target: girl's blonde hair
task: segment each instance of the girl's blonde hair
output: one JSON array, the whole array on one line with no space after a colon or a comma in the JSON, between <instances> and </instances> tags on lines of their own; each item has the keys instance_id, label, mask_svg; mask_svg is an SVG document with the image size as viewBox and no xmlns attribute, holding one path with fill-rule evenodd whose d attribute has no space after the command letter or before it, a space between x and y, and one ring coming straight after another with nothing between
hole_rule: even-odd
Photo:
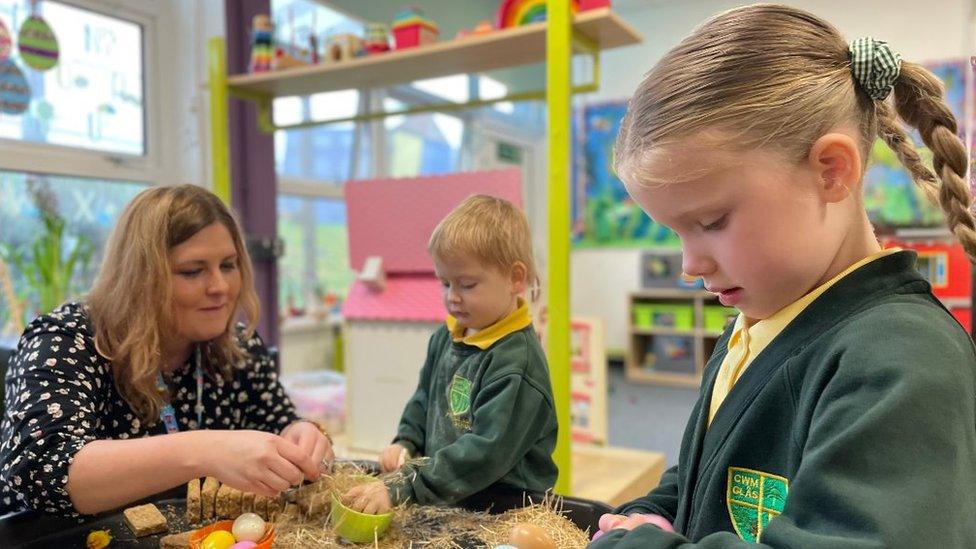
<instances>
[{"instance_id":1,"label":"girl's blonde hair","mask_svg":"<svg viewBox=\"0 0 976 549\"><path fill-rule=\"evenodd\" d=\"M631 99L616 142L615 169L627 186L649 183L641 178L652 147L710 129L746 147L776 147L798 162L806 158L814 142L840 123L854 123L859 129L862 167L878 135L896 154L917 185L943 210L949 227L972 258L976 258L976 223L970 211L972 198L966 178L968 161L966 148L957 135L957 123L943 99L944 89L939 79L918 64L903 62L894 87L892 104L872 99L855 83L846 41L833 26L808 12L782 5L758 4L727 11L707 21L662 58L646 76ZM923 141L933 152L935 174L924 164L898 118L918 129Z\"/></svg>"},{"instance_id":2,"label":"girl's blonde hair","mask_svg":"<svg viewBox=\"0 0 976 549\"><path fill-rule=\"evenodd\" d=\"M474 257L483 265L493 267L507 274L517 261L525 265L527 287L533 288L539 281L534 259L530 229L525 214L508 200L486 195L473 195L462 202L443 219L433 231L428 244L428 251L433 257L448 258L463 255Z\"/></svg>"},{"instance_id":3,"label":"girl's blonde hair","mask_svg":"<svg viewBox=\"0 0 976 549\"><path fill-rule=\"evenodd\" d=\"M172 298L171 268L168 255L170 250L214 223L219 223L226 227L234 242L242 289L224 334L203 344L202 355L205 369L210 376L229 376L231 365L238 365L244 356L233 327L240 311L247 318L246 337L252 336L258 319L259 303L253 285L253 270L238 224L228 209L218 197L203 188L192 185L149 188L137 195L122 213L109 238L102 265L86 303L95 333L96 350L111 361L115 384L122 396L142 421L151 424L157 422L164 399L155 386L163 362L163 348L175 332Z\"/></svg>"}]
</instances>

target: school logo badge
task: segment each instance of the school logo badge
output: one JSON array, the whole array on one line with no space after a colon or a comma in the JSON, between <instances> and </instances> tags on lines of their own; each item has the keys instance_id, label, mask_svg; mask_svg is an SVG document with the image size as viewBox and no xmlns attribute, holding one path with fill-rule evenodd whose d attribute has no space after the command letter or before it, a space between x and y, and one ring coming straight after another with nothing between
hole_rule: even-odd
<instances>
[{"instance_id":1,"label":"school logo badge","mask_svg":"<svg viewBox=\"0 0 976 549\"><path fill-rule=\"evenodd\" d=\"M456 416L469 412L470 404L471 382L467 379L455 374L449 388L450 406L452 414Z\"/></svg>"},{"instance_id":2,"label":"school logo badge","mask_svg":"<svg viewBox=\"0 0 976 549\"><path fill-rule=\"evenodd\" d=\"M727 503L730 519L737 534L745 541L758 542L763 531L770 521L781 513L787 500L789 481L783 477L760 471L731 467L728 470L727 493Z\"/></svg>"}]
</instances>

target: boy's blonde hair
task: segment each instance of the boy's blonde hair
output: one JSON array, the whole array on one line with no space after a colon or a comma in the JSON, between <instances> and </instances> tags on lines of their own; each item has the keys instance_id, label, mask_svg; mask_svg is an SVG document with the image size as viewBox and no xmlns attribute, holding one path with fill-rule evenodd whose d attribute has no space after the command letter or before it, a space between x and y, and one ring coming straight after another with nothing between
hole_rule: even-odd
<instances>
[{"instance_id":1,"label":"boy's blonde hair","mask_svg":"<svg viewBox=\"0 0 976 549\"><path fill-rule=\"evenodd\" d=\"M253 284L253 271L239 226L227 206L214 193L194 185L152 187L138 194L124 210L110 235L100 270L94 284L85 301L94 328L97 351L111 361L113 375L118 391L143 422L153 424L158 420L163 398L157 388L157 376L163 365L163 348L176 331L172 305L172 279L169 251L212 224L219 223L227 229L234 243L241 280L240 294L224 332L213 340L203 343L204 366L209 374L228 378L231 368L242 363L245 352L239 347L234 327L240 312L247 321L245 337L251 337L258 321L259 303Z\"/></svg>"},{"instance_id":2,"label":"boy's blonde hair","mask_svg":"<svg viewBox=\"0 0 976 549\"><path fill-rule=\"evenodd\" d=\"M526 285L530 288L538 282L528 221L524 213L509 201L488 195L473 195L462 202L443 219L433 231L428 244L428 250L432 257L449 258L464 255L476 258L482 265L495 268L506 275L517 261L523 263L526 269Z\"/></svg>"},{"instance_id":3,"label":"boy's blonde hair","mask_svg":"<svg viewBox=\"0 0 976 549\"><path fill-rule=\"evenodd\" d=\"M892 104L873 99L854 83L848 43L833 26L808 12L782 5L758 4L727 11L707 21L662 58L646 76L631 99L616 142L615 170L628 187L650 183L641 178L652 147L711 129L745 149L761 146L777 148L798 163L807 157L814 142L839 124L852 123L859 129L862 166L866 166L871 147L879 135L896 154L917 185L943 210L949 227L972 258L976 258L976 224L970 211L972 199L966 177L968 161L966 148L957 135L957 123L943 99L942 81L918 64L903 61L894 87ZM924 164L900 122L899 118L919 130L923 142L933 151L935 174Z\"/></svg>"}]
</instances>

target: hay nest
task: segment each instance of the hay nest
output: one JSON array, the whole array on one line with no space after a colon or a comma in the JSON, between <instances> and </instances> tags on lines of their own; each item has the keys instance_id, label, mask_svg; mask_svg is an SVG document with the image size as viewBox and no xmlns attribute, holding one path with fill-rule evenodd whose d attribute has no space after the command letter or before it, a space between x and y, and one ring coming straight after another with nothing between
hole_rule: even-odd
<instances>
[{"instance_id":1,"label":"hay nest","mask_svg":"<svg viewBox=\"0 0 976 549\"><path fill-rule=\"evenodd\" d=\"M490 548L507 543L513 526L518 523L532 523L544 529L560 549L584 548L588 542L588 533L581 530L563 514L559 497L547 497L543 502L527 502L525 507L493 515L454 508L414 505L397 506L393 510L394 516L390 528L383 537L360 547L388 548L461 549ZM297 496L297 512L283 514L276 522L276 537L273 547L279 549L312 549L347 548L354 545L338 538L327 520L332 494L340 496L355 485L377 480L369 477L365 471L352 464L343 464L330 475L322 477L319 481L302 487ZM415 468L409 464L397 475L408 474ZM398 477L394 475L379 478L387 481Z\"/></svg>"}]
</instances>

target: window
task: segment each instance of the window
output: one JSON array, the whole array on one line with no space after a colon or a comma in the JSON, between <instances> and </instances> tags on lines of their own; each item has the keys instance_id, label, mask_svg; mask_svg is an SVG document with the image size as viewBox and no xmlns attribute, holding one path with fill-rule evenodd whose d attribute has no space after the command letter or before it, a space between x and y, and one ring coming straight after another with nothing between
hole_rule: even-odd
<instances>
[{"instance_id":1,"label":"window","mask_svg":"<svg viewBox=\"0 0 976 549\"><path fill-rule=\"evenodd\" d=\"M353 163L356 127L352 122L301 129L280 131L275 134L275 156L278 177L294 180L314 181L334 185L361 174ZM275 119L278 124L296 123L308 119L325 120L353 116L358 112L359 92L352 90L315 94L308 97L291 97L276 99L274 105ZM367 163L368 148L360 147L360 162Z\"/></svg>"},{"instance_id":2,"label":"window","mask_svg":"<svg viewBox=\"0 0 976 549\"><path fill-rule=\"evenodd\" d=\"M347 234L345 202L341 200L282 195L278 199L278 233L285 243L286 254L280 262L279 300L283 305L299 309L306 309L315 300L322 300L332 296L339 298L346 296L355 274L350 270Z\"/></svg>"},{"instance_id":3,"label":"window","mask_svg":"<svg viewBox=\"0 0 976 549\"><path fill-rule=\"evenodd\" d=\"M74 267L65 299L77 298L87 291L98 269L107 236L126 203L160 176L151 128L156 128L148 97L153 95L145 59L154 59L150 46L155 35L155 21L167 10L147 1L106 4L95 0L52 1L1 0L0 20L12 36L10 55L0 65L6 87L0 92L4 105L0 112L0 247L7 263L19 256L29 269L34 260L31 245L50 234L43 221L45 210L63 222L61 262L65 264L72 250L87 250ZM54 285L29 282L23 268L6 266L6 281L0 276L0 336L16 334L24 322L49 307L49 302L63 294L51 291ZM21 50L21 35L37 38L47 32L31 16L40 16L58 43L56 64L44 70L42 59L50 59L51 48L35 59ZM11 298L26 305L23 318L11 318ZM20 98L10 94L12 82L17 86Z\"/></svg>"},{"instance_id":4,"label":"window","mask_svg":"<svg viewBox=\"0 0 976 549\"><path fill-rule=\"evenodd\" d=\"M8 111L0 116L0 138L130 155L146 154L143 82L143 31L139 24L52 1L38 2L36 14L45 20L57 39L58 55L56 66L44 71L34 69L26 61L19 48L22 28L32 13L30 0L0 2L0 18L11 33L14 41L10 57L4 63L4 74L11 79L20 73L29 89L29 102L23 105L24 113L14 115Z\"/></svg>"},{"instance_id":5,"label":"window","mask_svg":"<svg viewBox=\"0 0 976 549\"><path fill-rule=\"evenodd\" d=\"M76 246L90 248L90 253L82 255L73 272L72 283L66 298L77 298L89 288L100 265L106 239L118 216L132 198L147 186L141 183L117 181L104 181L7 171L0 171L0 228L0 259L5 257L4 251L9 250L15 254L22 253L28 265L34 262L31 245L46 234L41 212L47 210L61 218L65 224L62 255L63 262ZM11 265L7 265L16 299L26 302L26 318L13 320L10 316L9 289L0 282L0 334L17 335L24 322L42 312L37 289L25 279L25 273Z\"/></svg>"},{"instance_id":6,"label":"window","mask_svg":"<svg viewBox=\"0 0 976 549\"><path fill-rule=\"evenodd\" d=\"M302 310L329 295L344 299L355 275L349 266L345 205L341 185L349 179L368 176L369 148L355 123L348 122L276 132L275 137L276 168L279 180L278 211L278 232L285 244L285 254L279 261L279 302L285 307ZM309 49L311 36L315 36L321 48L329 34L337 32L361 33L361 23L321 4L308 0L272 0L272 17L277 41ZM281 98L274 101L274 116L276 124L292 124L307 120L324 120L355 116L360 108L360 93L354 89L305 96Z\"/></svg>"},{"instance_id":7,"label":"window","mask_svg":"<svg viewBox=\"0 0 976 549\"><path fill-rule=\"evenodd\" d=\"M440 113L424 113L412 115L387 117L383 122L386 133L386 157L389 164L389 175L393 177L412 177L420 175L434 175L453 172L459 169L461 147L464 124L460 118ZM406 107L404 103L395 99L385 98L384 103L385 110L400 110Z\"/></svg>"}]
</instances>

